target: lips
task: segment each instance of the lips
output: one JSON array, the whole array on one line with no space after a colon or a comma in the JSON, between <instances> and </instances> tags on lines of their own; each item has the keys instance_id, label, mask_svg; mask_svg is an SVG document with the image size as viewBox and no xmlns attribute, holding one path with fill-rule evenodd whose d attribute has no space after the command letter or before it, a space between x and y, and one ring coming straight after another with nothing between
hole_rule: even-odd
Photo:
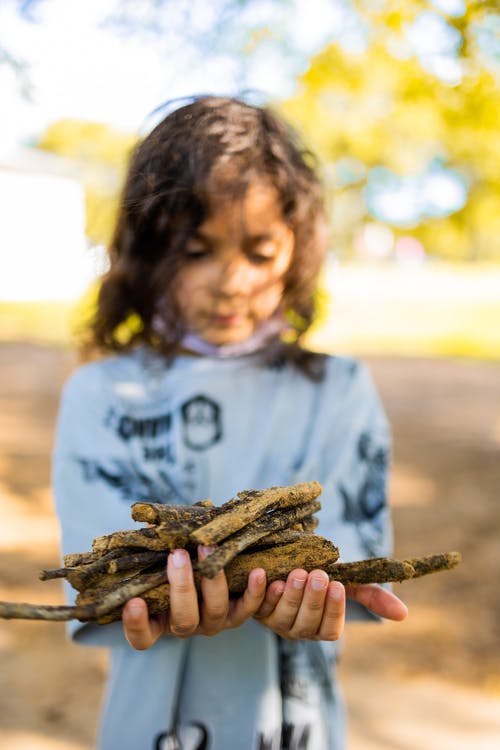
<instances>
[{"instance_id":1,"label":"lips","mask_svg":"<svg viewBox=\"0 0 500 750\"><path fill-rule=\"evenodd\" d=\"M229 327L241 324L244 320L244 316L239 313L230 313L228 314L214 314L212 317L212 322L216 325L224 327Z\"/></svg>"}]
</instances>

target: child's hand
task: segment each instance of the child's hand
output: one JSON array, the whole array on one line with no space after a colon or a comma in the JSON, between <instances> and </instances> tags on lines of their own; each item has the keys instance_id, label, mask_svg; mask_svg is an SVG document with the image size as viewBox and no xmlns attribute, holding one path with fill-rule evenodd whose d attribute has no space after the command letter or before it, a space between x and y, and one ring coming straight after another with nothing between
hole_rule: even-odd
<instances>
[{"instance_id":1,"label":"child's hand","mask_svg":"<svg viewBox=\"0 0 500 750\"><path fill-rule=\"evenodd\" d=\"M345 587L339 582L330 582L326 573L320 570L315 570L308 574L305 570L297 569L290 573L286 582L276 581L269 586L262 606L254 617L282 637L292 640L320 640L331 641L338 640L343 633L345 617L345 599L346 595L362 604L381 617L397 621L405 619L408 610L401 600L389 591L375 584L371 584Z\"/></svg>"},{"instance_id":2,"label":"child's hand","mask_svg":"<svg viewBox=\"0 0 500 750\"><path fill-rule=\"evenodd\" d=\"M329 581L328 575L323 570L315 570L308 574L305 570L295 569L289 574L286 581L276 581L269 586L264 602L254 617L260 622L282 637L291 640L321 640L330 641L339 639L343 632L345 616L345 590L341 583Z\"/></svg>"},{"instance_id":3,"label":"child's hand","mask_svg":"<svg viewBox=\"0 0 500 750\"><path fill-rule=\"evenodd\" d=\"M191 562L189 555L185 550L176 550L168 556L167 569L170 588L170 607L168 613L158 616L149 618L147 606L143 599L137 598L131 599L124 607L122 617L125 635L129 643L137 650L143 650L152 646L161 635L171 635L182 638L200 634L212 636L226 629L238 627L257 612L263 603L266 592L266 577L264 569L254 569L249 575L247 588L242 597L236 600L230 600L225 574L222 570L213 579L201 578L201 602L198 601L198 594L195 587ZM206 553L201 549L200 558Z\"/></svg>"}]
</instances>

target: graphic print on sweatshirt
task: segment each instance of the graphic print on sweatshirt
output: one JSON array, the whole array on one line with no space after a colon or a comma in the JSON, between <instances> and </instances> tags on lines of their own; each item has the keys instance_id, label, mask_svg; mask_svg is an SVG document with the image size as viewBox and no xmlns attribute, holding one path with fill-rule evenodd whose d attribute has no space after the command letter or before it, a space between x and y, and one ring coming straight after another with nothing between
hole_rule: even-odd
<instances>
[{"instance_id":1,"label":"graphic print on sweatshirt","mask_svg":"<svg viewBox=\"0 0 500 750\"><path fill-rule=\"evenodd\" d=\"M144 415L121 412L111 406L104 419L104 427L112 432L130 452L130 460L111 458L104 462L101 458L78 457L84 481L88 483L101 482L115 490L123 501L182 503L195 494L199 483L197 478L198 464L197 456L220 442L223 435L221 406L213 399L204 394L196 394L173 409L151 414L151 409Z\"/></svg>"},{"instance_id":2,"label":"graphic print on sweatshirt","mask_svg":"<svg viewBox=\"0 0 500 750\"><path fill-rule=\"evenodd\" d=\"M361 481L354 491L342 483L338 485L338 490L343 502L343 521L354 524L358 532L362 545L367 557L377 557L380 553L380 546L383 534L383 525L382 516L386 508L386 481L389 453L387 446L378 444L373 435L367 432L361 432L357 444L357 458L359 462L359 474Z\"/></svg>"},{"instance_id":3,"label":"graphic print on sweatshirt","mask_svg":"<svg viewBox=\"0 0 500 750\"><path fill-rule=\"evenodd\" d=\"M155 738L152 750L208 750L209 734L207 727L203 724L199 722L193 722L187 726L180 725L175 733L163 732Z\"/></svg>"}]
</instances>

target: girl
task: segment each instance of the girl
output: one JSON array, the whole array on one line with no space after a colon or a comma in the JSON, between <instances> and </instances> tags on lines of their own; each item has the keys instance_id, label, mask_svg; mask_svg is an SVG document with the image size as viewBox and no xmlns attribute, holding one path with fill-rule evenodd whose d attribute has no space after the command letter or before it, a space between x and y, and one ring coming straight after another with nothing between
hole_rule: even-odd
<instances>
[{"instance_id":1,"label":"girl","mask_svg":"<svg viewBox=\"0 0 500 750\"><path fill-rule=\"evenodd\" d=\"M327 240L322 192L310 158L282 122L268 110L231 98L201 97L168 115L138 146L131 161L110 253L110 269L103 278L90 343L110 356L83 366L70 379L63 394L54 459L54 487L64 553L88 549L94 537L130 526L130 504L136 501L192 503L208 496L219 505L240 490L317 479L323 486L319 532L339 545L344 560L390 553L390 529L384 489L390 441L385 416L366 369L353 360L317 354L302 348L301 340L314 318L314 294ZM197 597L189 555L177 549L167 559L172 604L167 615L150 619L143 599L133 598L123 610L123 626L72 625L74 640L111 649L110 675L98 746L104 750L159 750L168 748L230 750L296 748L339 750L345 746L342 708L334 676L336 645L342 633L346 606L344 587L320 571L293 570L286 580L266 586L265 570L253 570L243 597L230 602L224 573L203 581L201 599ZM404 619L407 609L393 594L377 585L348 589L348 617Z\"/></svg>"}]
</instances>

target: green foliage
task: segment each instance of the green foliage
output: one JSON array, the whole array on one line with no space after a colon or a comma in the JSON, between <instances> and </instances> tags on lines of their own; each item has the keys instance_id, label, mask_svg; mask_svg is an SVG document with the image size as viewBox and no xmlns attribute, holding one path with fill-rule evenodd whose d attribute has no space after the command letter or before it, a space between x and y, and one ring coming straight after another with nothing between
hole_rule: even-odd
<instances>
[{"instance_id":1,"label":"green foliage","mask_svg":"<svg viewBox=\"0 0 500 750\"><path fill-rule=\"evenodd\" d=\"M436 10L425 0L357 0L353 2L366 38L366 49L361 53L348 52L340 43L331 44L314 57L297 83L296 93L278 106L286 118L294 124L323 164L335 249L341 257L351 257L358 228L374 219L367 207L365 190L373 168L382 167L399 176L420 175L435 160L462 177L467 188L467 205L446 216L426 217L405 225L392 223L394 237L411 234L422 242L428 254L452 260L500 260L500 150L497 145L500 129L500 94L493 55L487 61L476 30L498 11L494 1L470 0L465 14L454 18ZM120 187L128 157L137 139L135 135L122 133L104 124L63 120L50 126L39 145L79 162L86 189L88 235L92 242L108 244L112 230ZM419 14L431 11L442 19L458 38L456 57L462 68L461 80L450 84L428 71L408 42L408 30ZM273 29L255 29L248 44L258 45ZM229 0L224 5L233 10L238 4Z\"/></svg>"},{"instance_id":2,"label":"green foliage","mask_svg":"<svg viewBox=\"0 0 500 750\"><path fill-rule=\"evenodd\" d=\"M495 3L470 2L464 16L446 21L462 34L457 56L463 70L461 81L451 85L425 69L409 47L404 31L422 10L429 11L429 5L419 0L379 3L359 0L355 5L368 33L369 42L363 54L350 54L338 43L330 45L311 60L309 68L300 78L296 94L282 104L282 112L305 136L307 141L326 166L324 176L332 210L332 232L338 254L348 258L352 253L356 230L366 221L372 220L365 203L364 194L370 168L382 166L401 176L419 175L432 160L438 159L444 166L463 176L468 190L467 204L451 215L425 219L407 226L392 225L395 237L409 232L422 241L428 253L448 259L463 260L488 260L500 258L500 151L498 147L500 127L500 90L492 68L486 65L473 32L475 24L484 20L486 12L494 13ZM342 171L346 158L356 166L357 179L344 181Z\"/></svg>"},{"instance_id":3,"label":"green foliage","mask_svg":"<svg viewBox=\"0 0 500 750\"><path fill-rule=\"evenodd\" d=\"M54 152L74 161L79 165L81 177L85 188L86 212L86 233L92 243L107 245L111 237L117 209L120 189L129 157L137 141L136 136L122 132L106 124L69 119L63 119L49 125L38 144L39 148Z\"/></svg>"}]
</instances>

